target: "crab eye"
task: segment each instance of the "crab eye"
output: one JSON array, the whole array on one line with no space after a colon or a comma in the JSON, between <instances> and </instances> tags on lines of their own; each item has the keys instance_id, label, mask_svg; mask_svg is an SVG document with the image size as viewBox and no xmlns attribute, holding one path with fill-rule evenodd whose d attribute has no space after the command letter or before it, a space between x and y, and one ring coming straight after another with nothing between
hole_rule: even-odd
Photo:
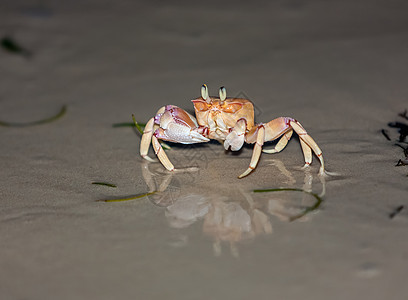
<instances>
[{"instance_id":1,"label":"crab eye","mask_svg":"<svg viewBox=\"0 0 408 300\"><path fill-rule=\"evenodd\" d=\"M223 112L230 113L234 113L241 109L242 108L242 104L238 103L233 103L226 105L223 109L222 108Z\"/></svg>"},{"instance_id":2,"label":"crab eye","mask_svg":"<svg viewBox=\"0 0 408 300\"><path fill-rule=\"evenodd\" d=\"M208 110L208 106L206 102L198 100L199 101L193 101L194 107L196 110L197 111L201 112L202 111L206 111Z\"/></svg>"}]
</instances>

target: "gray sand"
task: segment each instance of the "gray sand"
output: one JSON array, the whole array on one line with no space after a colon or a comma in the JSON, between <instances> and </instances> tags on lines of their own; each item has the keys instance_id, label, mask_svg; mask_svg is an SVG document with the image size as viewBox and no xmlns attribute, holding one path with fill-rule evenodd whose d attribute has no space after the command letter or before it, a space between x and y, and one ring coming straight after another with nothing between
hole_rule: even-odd
<instances>
[{"instance_id":1,"label":"gray sand","mask_svg":"<svg viewBox=\"0 0 408 300\"><path fill-rule=\"evenodd\" d=\"M248 3L205 1L196 6L187 1L176 4L125 1L3 1L0 5L0 37L10 35L33 54L29 57L1 49L0 121L30 122L53 115L65 104L68 109L66 115L52 123L24 128L0 127L1 148L0 159L0 299L403 299L408 293L408 250L407 167L393 167L404 154L394 143L398 137L397 130L388 128L392 141L387 141L380 131L391 121L403 120L396 115L408 107L408 1L283 1ZM247 168L253 150L246 146L239 154L227 153L216 143L191 147L175 147L167 153L177 167L199 166L199 172L168 174L160 164L143 162L138 153L140 137L132 128L112 128L113 123L130 122L132 112L139 121L147 121L161 105L172 104L192 110L190 99L197 98L202 83L207 83L213 95L222 84L230 95L248 97L256 104L256 120L266 122L280 116L290 116L299 120L321 147L329 171L341 174L323 180L317 176L319 164L316 157L309 171L302 170L303 159L298 138L294 136L286 149L278 154L264 154L256 170L240 181L237 176ZM303 188L319 194L325 191L324 201L318 209L294 221L289 221L315 203L315 199L306 193L286 192L254 194L254 188ZM163 192L133 201L109 203L95 201L145 193L158 189ZM115 183L117 188L93 185L94 180ZM406 207L392 219L388 215L401 204Z\"/></svg>"}]
</instances>

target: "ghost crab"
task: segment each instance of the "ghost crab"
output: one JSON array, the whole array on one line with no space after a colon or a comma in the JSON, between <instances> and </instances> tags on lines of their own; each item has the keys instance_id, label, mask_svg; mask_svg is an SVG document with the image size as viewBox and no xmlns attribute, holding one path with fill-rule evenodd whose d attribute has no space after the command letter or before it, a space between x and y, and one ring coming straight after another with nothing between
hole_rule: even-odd
<instances>
[{"instance_id":1,"label":"ghost crab","mask_svg":"<svg viewBox=\"0 0 408 300\"><path fill-rule=\"evenodd\" d=\"M318 145L297 120L289 117L279 117L267 123L254 123L254 108L252 102L246 99L226 97L226 89L222 86L219 91L219 97L210 97L205 83L201 89L201 97L192 100L195 110L196 118L184 110L174 105L167 105L159 109L154 117L149 120L145 127L140 146L140 155L147 160L154 161L147 155L151 142L158 158L165 168L170 171L176 170L168 158L159 141L163 140L177 143L188 144L208 142L212 139L218 140L228 150L237 151L241 149L244 143L255 144L251 160L248 169L237 178L243 178L253 171L257 165L262 152L269 153L278 153L285 148L294 131L298 134L303 152L306 167L312 163L312 150L319 159L321 164L319 171L319 176L325 173L322 152ZM264 142L280 139L273 149L262 149Z\"/></svg>"}]
</instances>

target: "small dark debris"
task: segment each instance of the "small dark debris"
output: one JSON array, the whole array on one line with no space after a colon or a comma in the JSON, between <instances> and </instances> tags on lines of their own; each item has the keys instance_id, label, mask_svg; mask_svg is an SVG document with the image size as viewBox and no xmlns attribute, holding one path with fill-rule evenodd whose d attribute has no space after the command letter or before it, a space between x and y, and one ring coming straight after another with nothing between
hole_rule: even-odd
<instances>
[{"instance_id":1,"label":"small dark debris","mask_svg":"<svg viewBox=\"0 0 408 300\"><path fill-rule=\"evenodd\" d=\"M394 144L397 146L398 146L403 149L403 151L405 156L408 157L408 146L406 147L403 146L399 144Z\"/></svg>"},{"instance_id":2,"label":"small dark debris","mask_svg":"<svg viewBox=\"0 0 408 300\"><path fill-rule=\"evenodd\" d=\"M392 219L404 209L404 205L401 205L397 207L389 214L389 218Z\"/></svg>"},{"instance_id":3,"label":"small dark debris","mask_svg":"<svg viewBox=\"0 0 408 300\"><path fill-rule=\"evenodd\" d=\"M105 186L113 188L115 188L118 186L116 185L111 183L103 182L92 182L93 185L98 185Z\"/></svg>"},{"instance_id":4,"label":"small dark debris","mask_svg":"<svg viewBox=\"0 0 408 300\"><path fill-rule=\"evenodd\" d=\"M408 135L408 125L407 123L399 122L391 122L387 125L392 128L397 128L400 135L399 137L399 141L395 145L403 149L403 154L404 152L405 159L399 159L396 165L394 166L407 166L408 164L408 146L402 145L398 143L407 144L405 141ZM405 108L404 112L398 114L398 117L399 116L407 120L408 120L408 110L406 109ZM388 139L386 140L391 140L387 130L383 129L381 131L383 135Z\"/></svg>"},{"instance_id":5,"label":"small dark debris","mask_svg":"<svg viewBox=\"0 0 408 300\"><path fill-rule=\"evenodd\" d=\"M381 131L385 138L389 141L391 140L388 134L388 131L384 129L381 130Z\"/></svg>"},{"instance_id":6,"label":"small dark debris","mask_svg":"<svg viewBox=\"0 0 408 300\"><path fill-rule=\"evenodd\" d=\"M8 36L6 36L1 39L1 47L5 50L11 53L22 55L28 58L29 57L31 56L31 52L26 49L22 47L12 38Z\"/></svg>"},{"instance_id":7,"label":"small dark debris","mask_svg":"<svg viewBox=\"0 0 408 300\"><path fill-rule=\"evenodd\" d=\"M407 120L408 120L407 109L404 109L406 110L402 113L398 114L399 116L406 119Z\"/></svg>"},{"instance_id":8,"label":"small dark debris","mask_svg":"<svg viewBox=\"0 0 408 300\"><path fill-rule=\"evenodd\" d=\"M399 159L399 160L395 166L404 166L408 165L408 159L403 160Z\"/></svg>"},{"instance_id":9,"label":"small dark debris","mask_svg":"<svg viewBox=\"0 0 408 300\"><path fill-rule=\"evenodd\" d=\"M398 128L399 130L400 137L399 138L399 142L404 142L408 134L408 125L405 124L400 122L392 122L388 123L388 126L394 128Z\"/></svg>"}]
</instances>

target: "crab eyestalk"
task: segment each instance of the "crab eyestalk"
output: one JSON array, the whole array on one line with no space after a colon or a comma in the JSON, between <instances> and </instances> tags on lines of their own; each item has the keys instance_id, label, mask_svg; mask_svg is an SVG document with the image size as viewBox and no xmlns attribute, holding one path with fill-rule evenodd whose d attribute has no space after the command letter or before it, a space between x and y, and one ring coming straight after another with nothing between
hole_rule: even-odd
<instances>
[{"instance_id":1,"label":"crab eyestalk","mask_svg":"<svg viewBox=\"0 0 408 300\"><path fill-rule=\"evenodd\" d=\"M210 103L209 92L208 93L208 88L206 84L203 84L201 88L201 95L204 100L206 100L207 103Z\"/></svg>"},{"instance_id":2,"label":"crab eyestalk","mask_svg":"<svg viewBox=\"0 0 408 300\"><path fill-rule=\"evenodd\" d=\"M222 105L223 103L226 98L226 89L223 85L223 87L221 87L219 91L219 95L221 103Z\"/></svg>"}]
</instances>

